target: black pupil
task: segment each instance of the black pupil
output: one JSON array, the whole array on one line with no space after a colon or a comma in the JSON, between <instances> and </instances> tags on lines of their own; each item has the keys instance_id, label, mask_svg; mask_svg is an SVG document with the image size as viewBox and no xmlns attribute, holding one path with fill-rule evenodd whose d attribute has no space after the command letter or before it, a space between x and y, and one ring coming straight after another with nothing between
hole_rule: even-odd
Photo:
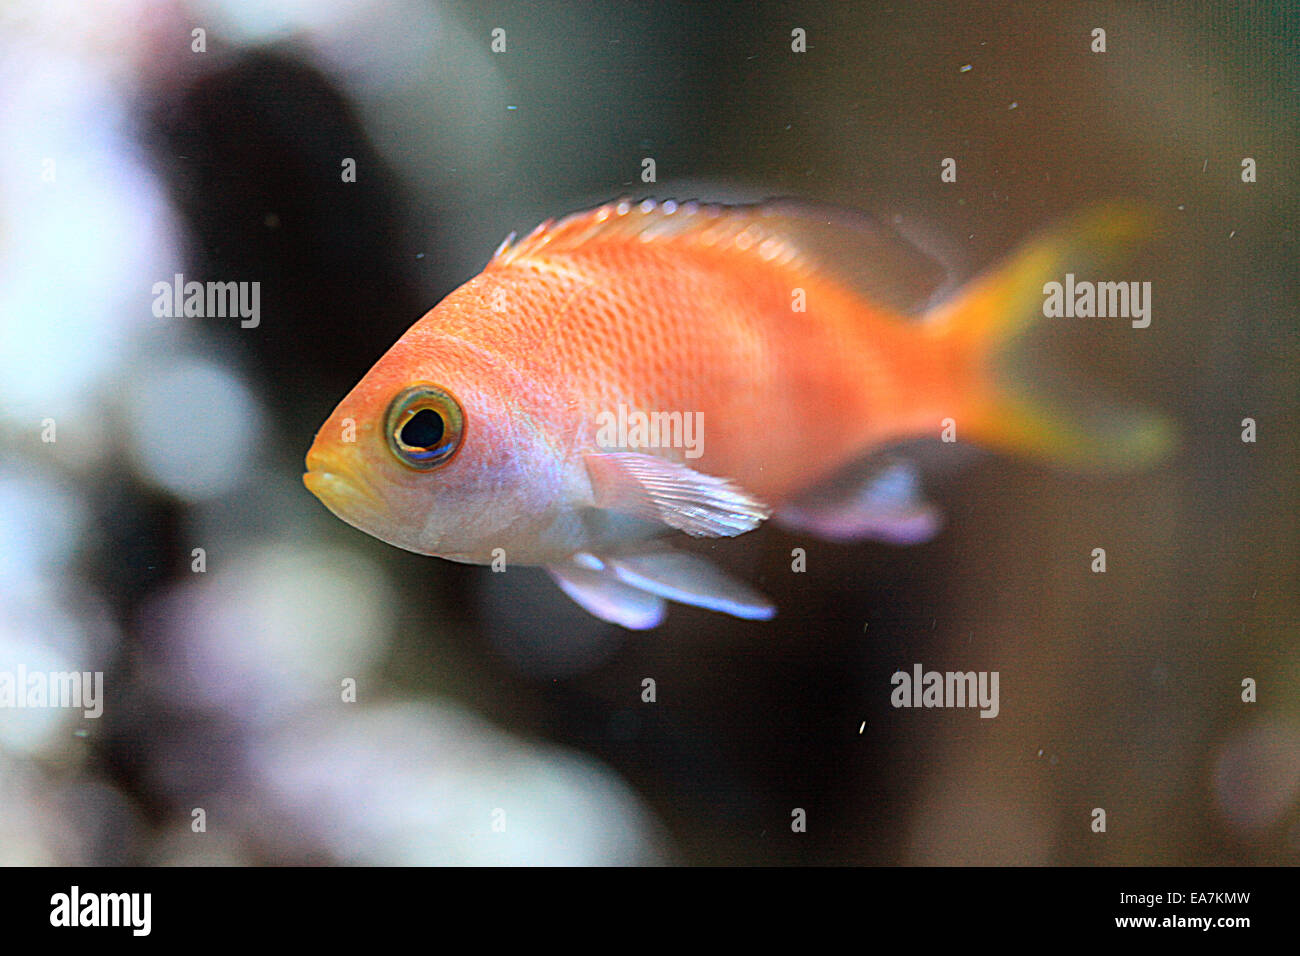
<instances>
[{"instance_id":1,"label":"black pupil","mask_svg":"<svg viewBox=\"0 0 1300 956\"><path fill-rule=\"evenodd\" d=\"M422 409L410 418L400 430L399 436L402 443L409 447L429 449L439 444L443 437L445 428L442 416L430 409Z\"/></svg>"}]
</instances>

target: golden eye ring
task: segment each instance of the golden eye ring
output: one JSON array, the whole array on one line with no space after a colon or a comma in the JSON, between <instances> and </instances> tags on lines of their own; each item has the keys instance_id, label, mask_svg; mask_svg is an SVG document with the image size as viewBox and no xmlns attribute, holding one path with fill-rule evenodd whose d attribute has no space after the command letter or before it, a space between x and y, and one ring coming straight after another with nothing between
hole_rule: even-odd
<instances>
[{"instance_id":1,"label":"golden eye ring","mask_svg":"<svg viewBox=\"0 0 1300 956\"><path fill-rule=\"evenodd\" d=\"M461 446L464 433L464 412L458 400L446 389L432 383L419 383L403 390L390 403L385 418L385 431L391 451L403 465L419 471L429 471L441 467L452 459Z\"/></svg>"}]
</instances>

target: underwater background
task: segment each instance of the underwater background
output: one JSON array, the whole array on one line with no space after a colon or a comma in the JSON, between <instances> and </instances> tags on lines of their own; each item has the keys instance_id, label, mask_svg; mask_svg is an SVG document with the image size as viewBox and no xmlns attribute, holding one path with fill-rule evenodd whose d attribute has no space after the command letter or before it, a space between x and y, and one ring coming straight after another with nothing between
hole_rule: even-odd
<instances>
[{"instance_id":1,"label":"underwater background","mask_svg":"<svg viewBox=\"0 0 1300 956\"><path fill-rule=\"evenodd\" d=\"M945 3L636 4L120 0L94 4L22 1L0 7L0 671L103 671L104 711L0 708L0 864L1293 864L1300 861L1300 628L1297 609L1297 10L1294 4ZM1177 451L1149 471L1094 476L980 451L925 475L947 528L924 546L831 545L773 527L696 548L776 600L777 618L753 623L674 604L662 628L630 633L584 614L537 568L495 572L401 552L342 524L302 487L303 453L332 407L417 318L481 268L507 233L619 196L734 201L793 195L865 210L899 226L964 281L995 265L1036 230L1107 198L1143 201L1164 213L1163 228L1115 277L1153 283L1151 327L1108 318L1044 320L1043 362L1088 393L1165 410L1180 428ZM1000 713L892 707L891 674L925 668L1000 673ZM188 279L260 283L260 318L156 316L152 286L180 274Z\"/></svg>"}]
</instances>

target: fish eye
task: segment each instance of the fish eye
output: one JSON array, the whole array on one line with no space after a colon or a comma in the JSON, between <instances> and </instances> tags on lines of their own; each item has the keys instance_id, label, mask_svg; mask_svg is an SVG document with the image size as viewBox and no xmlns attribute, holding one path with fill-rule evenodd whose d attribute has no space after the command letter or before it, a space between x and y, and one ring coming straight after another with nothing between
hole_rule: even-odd
<instances>
[{"instance_id":1,"label":"fish eye","mask_svg":"<svg viewBox=\"0 0 1300 956\"><path fill-rule=\"evenodd\" d=\"M418 470L431 470L448 462L460 447L464 428L464 416L459 402L445 389L433 384L419 384L401 391L390 404L386 416L386 431L390 448L401 463Z\"/></svg>"}]
</instances>

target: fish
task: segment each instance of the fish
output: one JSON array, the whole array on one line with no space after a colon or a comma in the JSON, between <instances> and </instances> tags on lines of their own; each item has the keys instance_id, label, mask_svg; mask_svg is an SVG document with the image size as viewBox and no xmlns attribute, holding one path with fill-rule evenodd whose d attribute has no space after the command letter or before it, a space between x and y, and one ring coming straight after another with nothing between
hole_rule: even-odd
<instances>
[{"instance_id":1,"label":"fish","mask_svg":"<svg viewBox=\"0 0 1300 956\"><path fill-rule=\"evenodd\" d=\"M544 222L524 238L507 237L482 271L446 296L394 343L322 424L306 456L305 486L343 522L399 548L467 564L544 567L564 593L596 617L631 630L656 627L672 601L752 620L769 620L777 609L767 597L680 543L744 535L770 519L790 533L841 542L923 543L944 524L907 443L947 438L1083 470L1146 467L1168 452L1173 429L1161 413L1132 409L1093 412L1031 387L1033 358L1017 346L1044 316L1044 284L1126 256L1155 228L1149 209L1122 201L1093 207L1028 241L1005 261L955 289L949 268L870 215L811 202L779 199L740 205L626 199Z\"/></svg>"}]
</instances>

